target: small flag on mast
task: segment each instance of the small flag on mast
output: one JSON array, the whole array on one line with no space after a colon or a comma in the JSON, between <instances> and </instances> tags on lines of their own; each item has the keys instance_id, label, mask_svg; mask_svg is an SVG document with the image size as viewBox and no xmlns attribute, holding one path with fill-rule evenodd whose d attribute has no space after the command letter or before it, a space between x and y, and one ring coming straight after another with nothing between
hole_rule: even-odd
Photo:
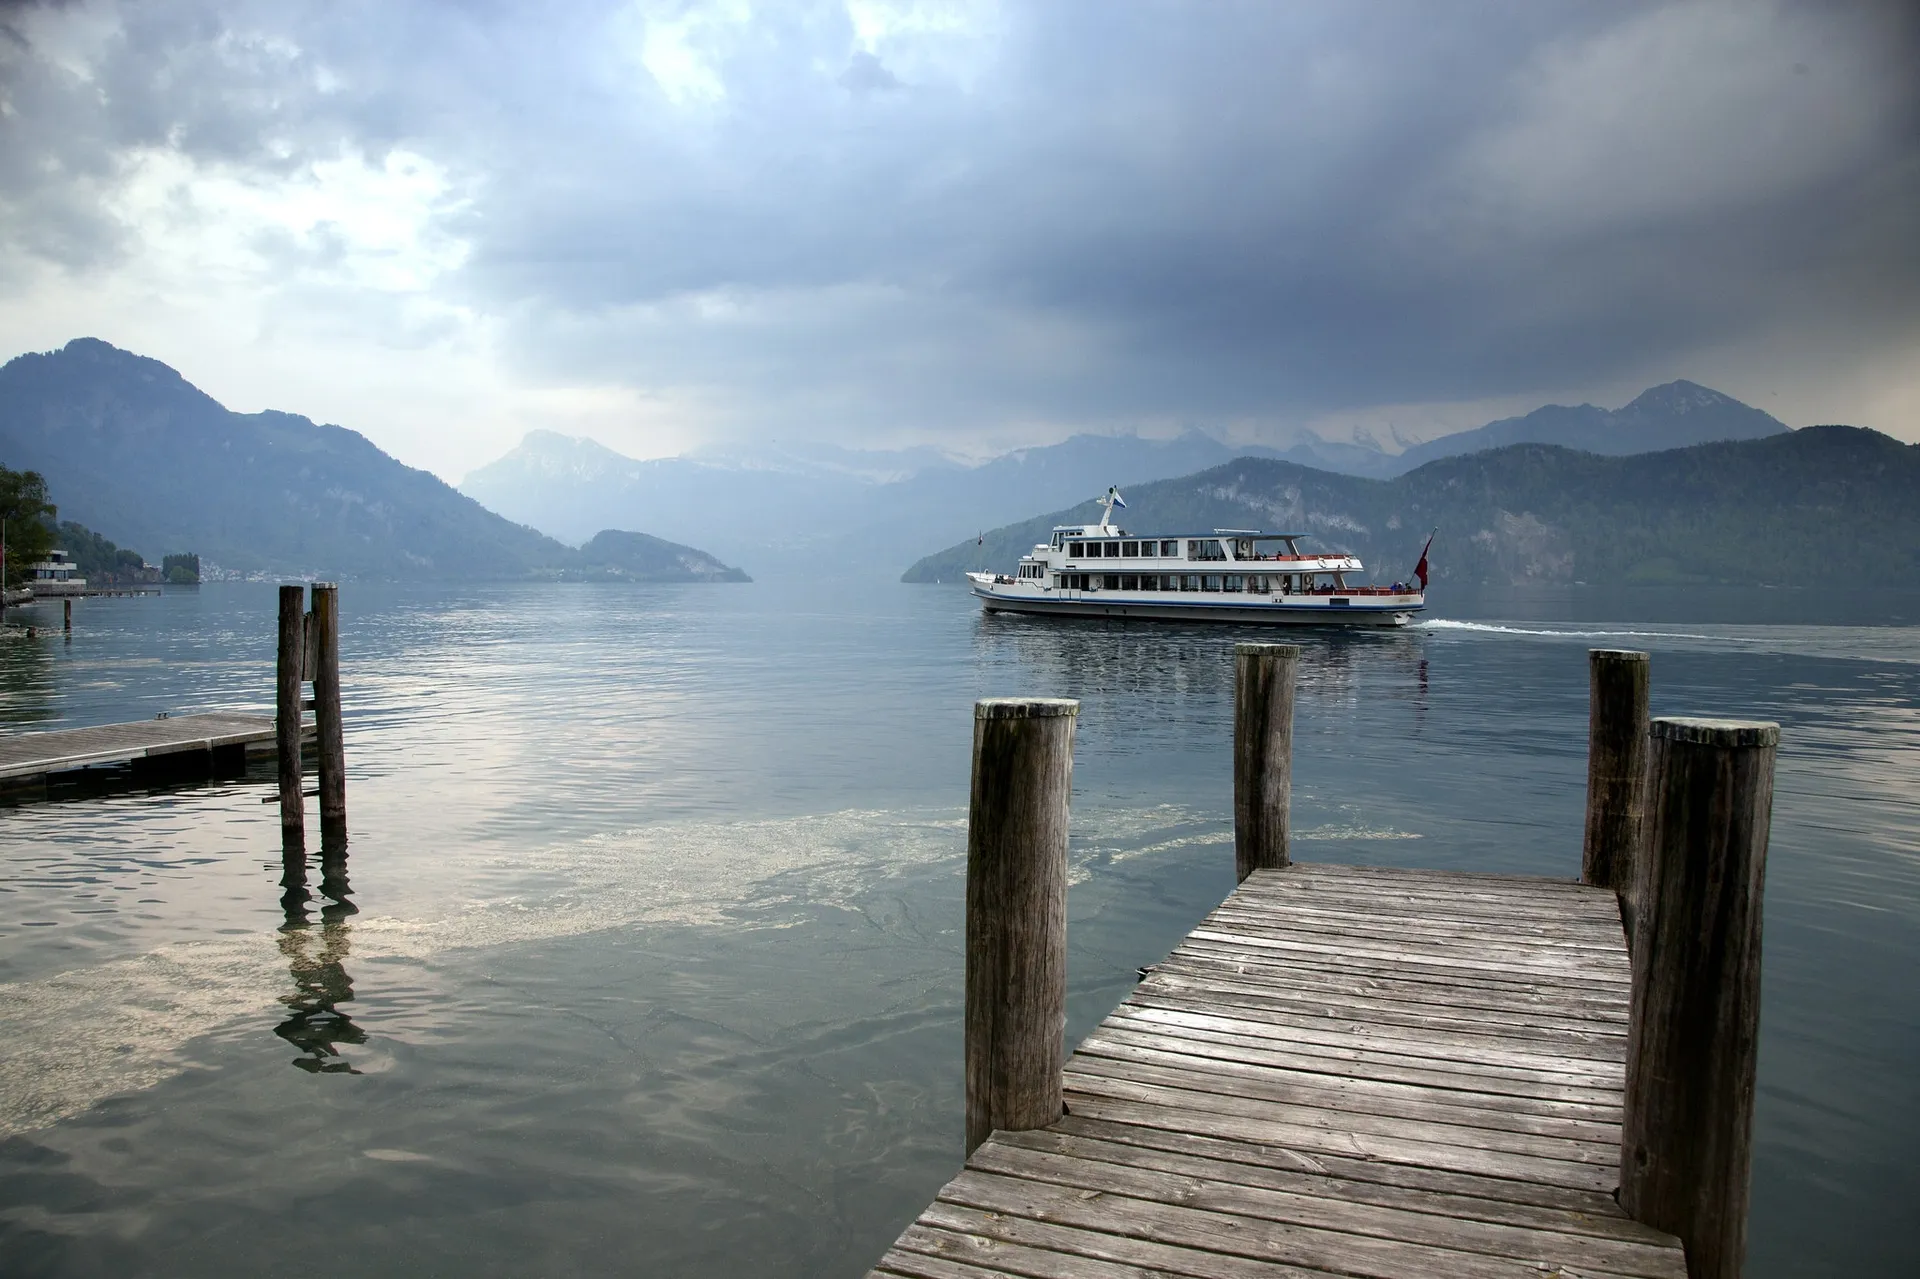
<instances>
[{"instance_id":1,"label":"small flag on mast","mask_svg":"<svg viewBox=\"0 0 1920 1279\"><path fill-rule=\"evenodd\" d=\"M1418 579L1422 593L1427 590L1429 569L1428 554L1435 534L1431 532L1414 571L1414 576Z\"/></svg>"},{"instance_id":2,"label":"small flag on mast","mask_svg":"<svg viewBox=\"0 0 1920 1279\"><path fill-rule=\"evenodd\" d=\"M1116 486L1110 486L1109 492L1108 496L1114 506L1125 508L1127 504L1121 496Z\"/></svg>"}]
</instances>

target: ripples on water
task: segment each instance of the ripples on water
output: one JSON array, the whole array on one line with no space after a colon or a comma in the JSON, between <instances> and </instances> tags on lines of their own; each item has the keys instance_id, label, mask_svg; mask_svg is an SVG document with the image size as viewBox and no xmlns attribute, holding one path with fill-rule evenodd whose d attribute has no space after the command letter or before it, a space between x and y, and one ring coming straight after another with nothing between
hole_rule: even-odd
<instances>
[{"instance_id":1,"label":"ripples on water","mask_svg":"<svg viewBox=\"0 0 1920 1279\"><path fill-rule=\"evenodd\" d=\"M352 893L311 867L311 896L285 909L270 779L28 805L0 815L0 1272L259 1273L324 1260L349 1272L858 1274L954 1169L959 1143L960 880L971 699L1001 692L1079 696L1071 914L1072 1036L1083 1034L1230 886L1230 632L980 617L958 591L877 585L851 597L759 584L708 588L343 588ZM1916 1261L1905 1217L1920 1188L1907 1151L1920 1129L1911 1071L1920 1054L1914 957L1920 933L1920 633L1909 627L1704 624L1612 605L1605 619L1501 605L1393 635L1305 636L1296 735L1296 838L1308 858L1577 874L1584 780L1585 648L1630 645L1654 652L1655 713L1714 712L1780 719L1784 729L1769 880L1752 1274L1890 1273ZM262 705L271 700L272 590L211 586L161 599L84 600L73 640L0 636L0 715L13 730Z\"/></svg>"}]
</instances>

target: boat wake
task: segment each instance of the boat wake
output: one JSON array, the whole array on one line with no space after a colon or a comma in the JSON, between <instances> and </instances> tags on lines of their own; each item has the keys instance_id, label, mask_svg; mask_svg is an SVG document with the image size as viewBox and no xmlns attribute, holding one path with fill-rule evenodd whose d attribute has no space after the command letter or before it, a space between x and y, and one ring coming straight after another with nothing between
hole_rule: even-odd
<instances>
[{"instance_id":1,"label":"boat wake","mask_svg":"<svg viewBox=\"0 0 1920 1279\"><path fill-rule=\"evenodd\" d=\"M1679 639L1743 643L1758 642L1751 638L1670 631L1615 629L1581 630L1533 628L1442 619L1430 619L1417 624L1419 629L1533 636L1556 638L1648 638Z\"/></svg>"}]
</instances>

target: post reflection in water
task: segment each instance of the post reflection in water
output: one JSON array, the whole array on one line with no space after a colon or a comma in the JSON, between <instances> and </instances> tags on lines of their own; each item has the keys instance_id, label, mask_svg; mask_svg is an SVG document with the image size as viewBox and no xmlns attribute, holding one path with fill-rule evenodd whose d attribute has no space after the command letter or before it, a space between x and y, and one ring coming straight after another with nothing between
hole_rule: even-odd
<instances>
[{"instance_id":1,"label":"post reflection in water","mask_svg":"<svg viewBox=\"0 0 1920 1279\"><path fill-rule=\"evenodd\" d=\"M342 1054L340 1045L364 1045L368 1035L340 1008L354 999L353 983L344 966L350 950L351 929L347 921L358 909L351 901L344 842L322 849L319 922L317 931L311 918L307 860L303 847L289 847L283 852L282 905L286 920L279 931L279 948L289 964L294 990L279 999L291 1014L274 1027L274 1033L301 1051L291 1064L310 1073L360 1074Z\"/></svg>"}]
</instances>

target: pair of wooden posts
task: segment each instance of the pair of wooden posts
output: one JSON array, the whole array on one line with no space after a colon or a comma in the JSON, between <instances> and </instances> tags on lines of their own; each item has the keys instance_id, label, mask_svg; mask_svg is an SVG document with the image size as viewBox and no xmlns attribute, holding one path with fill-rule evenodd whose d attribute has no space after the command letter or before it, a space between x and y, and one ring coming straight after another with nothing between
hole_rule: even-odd
<instances>
[{"instance_id":1,"label":"pair of wooden posts","mask_svg":"<svg viewBox=\"0 0 1920 1279\"><path fill-rule=\"evenodd\" d=\"M1734 1279L1744 1262L1758 1022L1761 906L1778 726L1743 722L1648 718L1648 659L1644 653L1593 652L1585 882L1617 891L1632 956L1633 978L1619 1199L1632 1217L1683 1239L1693 1279ZM966 892L965 1145L970 1154L995 1131L1043 1128L1062 1116L1065 1049L1067 840L1077 702L1065 699L987 699L976 703ZM1234 759L1237 877L1288 866L1293 696L1298 647L1244 643L1236 648Z\"/></svg>"},{"instance_id":2,"label":"pair of wooden posts","mask_svg":"<svg viewBox=\"0 0 1920 1279\"><path fill-rule=\"evenodd\" d=\"M305 591L299 584L280 587L276 676L276 738L280 808L283 846L304 847L304 800L302 792L303 711L310 706L314 710L318 755L319 793L323 844L343 844L346 836L344 744L340 697L338 588L335 584L313 583L310 612L303 607ZM303 697L303 682L311 680L314 695L310 702Z\"/></svg>"}]
</instances>

